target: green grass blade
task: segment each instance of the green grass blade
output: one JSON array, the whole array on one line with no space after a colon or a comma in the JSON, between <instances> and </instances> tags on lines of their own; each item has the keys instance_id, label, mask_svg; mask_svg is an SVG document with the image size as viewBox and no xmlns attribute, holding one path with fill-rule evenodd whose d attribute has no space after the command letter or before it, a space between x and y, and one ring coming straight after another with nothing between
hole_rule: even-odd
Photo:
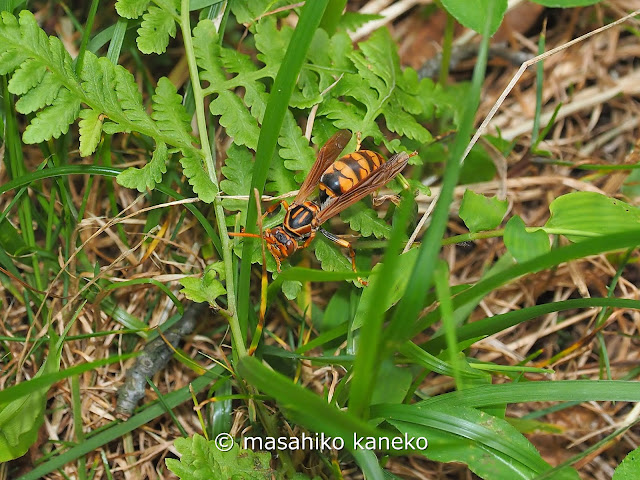
<instances>
[{"instance_id":1,"label":"green grass blade","mask_svg":"<svg viewBox=\"0 0 640 480\"><path fill-rule=\"evenodd\" d=\"M405 237L405 229L411 213L412 201L406 192L394 223L385 254L379 273L371 276L368 291L363 294L358 310L361 314L357 313L353 323L358 323L358 318L364 318L363 324L360 329L359 344L354 365L354 371L348 409L357 416L364 416L374 390L377 373L384 357L381 353L384 340L383 323L385 313L390 306L390 299L393 293L393 279L404 274L399 268L401 259L400 255Z\"/></svg>"},{"instance_id":2,"label":"green grass blade","mask_svg":"<svg viewBox=\"0 0 640 480\"><path fill-rule=\"evenodd\" d=\"M442 404L448 404L472 407L482 407L499 404L530 402L563 401L625 401L636 402L640 401L640 390L638 382L611 380L568 380L564 381L529 382L489 385L485 385L445 394L420 402L421 408L428 408Z\"/></svg>"},{"instance_id":3,"label":"green grass blade","mask_svg":"<svg viewBox=\"0 0 640 480\"><path fill-rule=\"evenodd\" d=\"M473 286L455 296L453 300L455 309L482 298L490 292L523 275L543 270L573 260L612 251L634 247L640 243L640 230L636 231L624 232L592 238L581 242L556 249L546 254L504 270L482 280ZM440 318L439 309L423 317L412 332L416 334L435 322Z\"/></svg>"},{"instance_id":4,"label":"green grass blade","mask_svg":"<svg viewBox=\"0 0 640 480\"><path fill-rule=\"evenodd\" d=\"M338 437L344 440L345 448L353 449L354 432L362 436L378 437L384 434L362 420L351 414L340 410L309 390L299 385L295 384L289 379L278 373L266 367L254 357L243 357L238 364L238 372L243 378L263 392L273 397L278 403L281 410L292 420L316 432L322 432L333 437Z\"/></svg>"},{"instance_id":5,"label":"green grass blade","mask_svg":"<svg viewBox=\"0 0 640 480\"><path fill-rule=\"evenodd\" d=\"M640 301L628 299L608 298L583 298L537 305L487 318L464 325L458 328L456 333L459 341L492 335L513 326L549 313L579 308L608 307L631 309L640 309ZM436 352L447 347L443 334L431 339L421 346L430 352Z\"/></svg>"},{"instance_id":6,"label":"green grass blade","mask_svg":"<svg viewBox=\"0 0 640 480\"><path fill-rule=\"evenodd\" d=\"M479 103L482 84L487 60L490 23L487 19L476 65L474 69L472 85L457 137L452 147L452 153L446 167L440 196L431 218L431 224L425 235L418 253L418 258L409 279L409 285L420 288L408 288L403 298L396 309L387 331L387 349L393 350L395 342L401 342L409 338L411 328L407 328L417 317L431 285L441 243L449 216L449 210L453 197L453 191L457 183L460 172L463 154L470 139L476 113ZM495 8L495 0L489 4L490 10L486 18L491 19L491 9Z\"/></svg>"},{"instance_id":7,"label":"green grass blade","mask_svg":"<svg viewBox=\"0 0 640 480\"><path fill-rule=\"evenodd\" d=\"M253 199L252 193L256 188L261 195L264 188L269 166L274 155L279 134L294 86L305 59L310 44L316 29L320 23L329 0L315 0L311 2L306 2L301 12L297 26L292 36L283 60L273 84L265 112L257 148L250 191L246 193ZM246 332L248 321L250 271L251 261L244 261L241 265L238 287L237 305L239 322ZM247 232L256 233L257 215L257 207L255 202L249 202L246 221ZM242 259L250 259L253 251L253 239L247 237L243 243Z\"/></svg>"}]
</instances>

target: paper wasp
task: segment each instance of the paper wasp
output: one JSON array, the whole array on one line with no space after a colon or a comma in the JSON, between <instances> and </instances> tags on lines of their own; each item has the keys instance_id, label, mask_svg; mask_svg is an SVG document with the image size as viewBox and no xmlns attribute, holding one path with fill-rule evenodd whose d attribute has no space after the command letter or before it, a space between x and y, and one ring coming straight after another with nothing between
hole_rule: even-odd
<instances>
[{"instance_id":1,"label":"paper wasp","mask_svg":"<svg viewBox=\"0 0 640 480\"><path fill-rule=\"evenodd\" d=\"M350 243L321 228L322 224L348 207L383 186L396 176L406 165L410 157L418 154L402 152L394 155L387 161L381 154L368 150L358 150L336 160L353 135L348 130L340 130L330 138L320 150L314 164L291 205L282 200L286 213L282 225L264 231L261 235L245 233L230 233L230 235L260 238L264 239L268 249L275 259L278 271L281 271L281 261L300 249L307 247L319 230L327 239L348 250L354 272L356 272L355 253ZM319 202L307 200L317 185L319 189ZM265 215L276 210L280 202L268 208Z\"/></svg>"}]
</instances>

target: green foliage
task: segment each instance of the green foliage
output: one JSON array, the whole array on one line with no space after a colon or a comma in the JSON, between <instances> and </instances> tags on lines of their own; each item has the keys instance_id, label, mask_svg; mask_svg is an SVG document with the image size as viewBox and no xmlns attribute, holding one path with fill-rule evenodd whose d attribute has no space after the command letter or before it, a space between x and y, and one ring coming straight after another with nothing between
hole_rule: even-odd
<instances>
[{"instance_id":1,"label":"green foliage","mask_svg":"<svg viewBox=\"0 0 640 480\"><path fill-rule=\"evenodd\" d=\"M236 444L228 451L224 451L217 448L215 441L208 441L203 437L197 434L190 438L177 438L174 444L181 456L181 460L166 459L166 466L182 480L206 480L227 478L241 480L267 480L273 478L274 473L270 467L270 454L254 452L250 450L243 450Z\"/></svg>"},{"instance_id":2,"label":"green foliage","mask_svg":"<svg viewBox=\"0 0 640 480\"><path fill-rule=\"evenodd\" d=\"M471 232L477 232L496 228L502 221L508 209L508 200L501 201L494 197L490 198L466 189L462 200L459 213L460 217Z\"/></svg>"},{"instance_id":3,"label":"green foliage","mask_svg":"<svg viewBox=\"0 0 640 480\"><path fill-rule=\"evenodd\" d=\"M490 22L490 35L493 35L501 24L507 9L508 4L507 0L476 0L473 8L469 8L469 4L468 0L442 0L442 5L447 11L451 15L461 24L479 33L483 33L483 28L486 22ZM560 8L565 8L592 5L600 2L602 0L532 0L533 2L547 7ZM488 15L489 7L492 2L495 5L490 17Z\"/></svg>"},{"instance_id":4,"label":"green foliage","mask_svg":"<svg viewBox=\"0 0 640 480\"><path fill-rule=\"evenodd\" d=\"M459 22L463 25L481 34L486 22L490 22L490 30L489 34L493 35L501 24L507 8L508 0L479 0L475 3L473 8L469 8L469 2L466 0L442 0L443 7ZM494 6L490 19L488 16L488 12L492 2Z\"/></svg>"},{"instance_id":5,"label":"green foliage","mask_svg":"<svg viewBox=\"0 0 640 480\"><path fill-rule=\"evenodd\" d=\"M162 174L166 173L167 149L165 143L159 143L153 154L151 161L141 169L130 167L118 176L118 182L123 186L143 192L148 189L153 189L156 184L162 180Z\"/></svg>"},{"instance_id":6,"label":"green foliage","mask_svg":"<svg viewBox=\"0 0 640 480\"><path fill-rule=\"evenodd\" d=\"M403 432L415 437L426 437L430 445L420 453L426 457L441 462L449 462L453 461L466 463L473 472L481 478L495 480L532 479L551 468L541 457L529 441L506 421L479 410L452 404L447 406L441 405L428 412L413 405L392 406L387 411L387 421ZM580 478L574 469L564 468L551 477L560 480L576 480Z\"/></svg>"},{"instance_id":7,"label":"green foliage","mask_svg":"<svg viewBox=\"0 0 640 480\"><path fill-rule=\"evenodd\" d=\"M349 261L339 249L322 235L318 235L315 241L315 255L321 265L322 269L331 272L335 271L338 272L351 270L351 265Z\"/></svg>"},{"instance_id":8,"label":"green foliage","mask_svg":"<svg viewBox=\"0 0 640 480\"><path fill-rule=\"evenodd\" d=\"M527 231L523 220L518 216L513 216L506 224L504 236L504 242L506 247L516 261L522 263L549 252L551 248L547 233L541 229L531 232Z\"/></svg>"},{"instance_id":9,"label":"green foliage","mask_svg":"<svg viewBox=\"0 0 640 480\"><path fill-rule=\"evenodd\" d=\"M133 75L122 67L112 64L107 58L99 58L86 51L82 72L77 76L72 67L72 60L57 37L49 37L40 29L31 13L23 10L18 19L3 11L0 29L0 63L4 74L14 73L8 85L11 93L22 96L15 105L22 114L38 112L24 131L23 140L27 143L39 143L64 134L76 119L80 117L80 150L82 155L91 155L97 147L102 130L109 135L118 132L139 132L156 140L156 149L149 164L142 169L129 169L119 178L124 185L141 190L154 187L165 171L169 152L181 151L184 172L195 191L203 201L212 201L217 190L202 169L203 153L193 146L189 117L182 106L182 99L168 79L160 78L153 99L153 113L148 115ZM126 3L133 9L134 2ZM168 150L168 146L173 146L176 150ZM81 110L82 103L88 107Z\"/></svg>"},{"instance_id":10,"label":"green foliage","mask_svg":"<svg viewBox=\"0 0 640 480\"><path fill-rule=\"evenodd\" d=\"M150 0L118 0L116 3L116 10L120 16L129 19L137 19L142 15L143 20L140 27L137 32L138 33L137 44L139 49L142 53L149 54L153 53L160 54L165 52L169 42L169 38L175 38L176 32L176 23L178 16L179 0L168 0L154 1L152 6Z\"/></svg>"},{"instance_id":11,"label":"green foliage","mask_svg":"<svg viewBox=\"0 0 640 480\"><path fill-rule=\"evenodd\" d=\"M612 480L632 480L640 478L640 448L637 448L627 455L616 469L612 478Z\"/></svg>"},{"instance_id":12,"label":"green foliage","mask_svg":"<svg viewBox=\"0 0 640 480\"><path fill-rule=\"evenodd\" d=\"M338 127L362 132L363 138L372 137L376 144L384 143L392 152L408 149L399 141L387 141L377 123L384 120L387 128L410 141L425 142L431 139L430 133L415 120L416 116L432 116L443 99L430 97L437 88L430 80L419 81L414 70L400 68L396 48L386 30L380 30L354 50L346 33L338 33L331 37L319 29L314 35L306 66L300 75L291 100L291 107L304 110L320 103L312 137L318 149ZM240 22L251 23L259 63L233 49L220 46L217 33L211 22L204 21L195 26L193 42L205 95L211 96L210 110L233 140L222 170L225 177L220 187L226 195L248 195L253 167L250 151L256 148L268 96L268 89L275 77L292 33L289 27L278 28L275 16L267 16L252 24L268 4L259 2L255 5L233 5L232 10ZM278 159L274 159L268 172L267 187L273 194L282 194L298 188L315 161L315 151L304 136L293 111L287 111L278 141ZM358 204L342 215L350 227L366 236L387 237L390 227L376 215L376 211ZM348 260L336 249L326 245L319 247L324 269L337 270L349 266ZM228 199L223 201L226 209L241 211L244 218L248 201ZM336 81L332 70L344 72L337 85L322 97L320 93ZM240 97L236 91L240 86L245 94Z\"/></svg>"},{"instance_id":13,"label":"green foliage","mask_svg":"<svg viewBox=\"0 0 640 480\"><path fill-rule=\"evenodd\" d=\"M353 230L359 231L362 235L367 237L373 235L377 238L388 238L392 229L389 224L383 220L379 218L376 212L362 203L359 203L350 207L340 215L343 220L348 223Z\"/></svg>"},{"instance_id":14,"label":"green foliage","mask_svg":"<svg viewBox=\"0 0 640 480\"><path fill-rule=\"evenodd\" d=\"M617 232L640 231L640 208L628 204L619 200L594 192L575 192L556 198L550 205L551 216L545 225L545 229L550 233L556 233L563 234L573 241L579 241L590 237Z\"/></svg>"},{"instance_id":15,"label":"green foliage","mask_svg":"<svg viewBox=\"0 0 640 480\"><path fill-rule=\"evenodd\" d=\"M369 39L358 44L359 50L352 50L349 44L338 39L334 44L341 47L332 52L334 61L336 55L348 58L351 64L350 70L356 69L354 73L346 73L332 92L336 96L323 102L318 114L326 116L338 127L362 132L363 138L371 136L377 144L383 143L393 151L397 151L393 145L385 139L376 121L380 117L384 118L388 129L402 136L424 143L431 139L430 133L413 118L423 112L423 106L419 98L422 89L434 85L426 80L418 82L416 73L411 69L401 70L396 49L387 30L383 28L373 33ZM337 97L343 97L340 101Z\"/></svg>"},{"instance_id":16,"label":"green foliage","mask_svg":"<svg viewBox=\"0 0 640 480\"><path fill-rule=\"evenodd\" d=\"M206 302L213 306L217 306L216 299L220 296L226 294L226 290L221 282L225 277L223 262L217 262L207 266L204 273L201 278L185 277L180 280L181 285L184 287L181 291L187 298L195 302L201 303Z\"/></svg>"},{"instance_id":17,"label":"green foliage","mask_svg":"<svg viewBox=\"0 0 640 480\"><path fill-rule=\"evenodd\" d=\"M15 400L5 403L0 403L0 462L6 462L20 457L25 454L36 441L38 436L38 432L44 421L44 412L46 405L47 395L50 385L46 385L33 390ZM59 371L62 349L62 343L55 334L51 331L49 355L34 378L38 378L42 375Z\"/></svg>"},{"instance_id":18,"label":"green foliage","mask_svg":"<svg viewBox=\"0 0 640 480\"><path fill-rule=\"evenodd\" d=\"M357 12L349 11L345 11L341 17L338 25L340 29L351 31L355 31L367 23L376 20L384 18L382 15L374 14L369 14Z\"/></svg>"}]
</instances>

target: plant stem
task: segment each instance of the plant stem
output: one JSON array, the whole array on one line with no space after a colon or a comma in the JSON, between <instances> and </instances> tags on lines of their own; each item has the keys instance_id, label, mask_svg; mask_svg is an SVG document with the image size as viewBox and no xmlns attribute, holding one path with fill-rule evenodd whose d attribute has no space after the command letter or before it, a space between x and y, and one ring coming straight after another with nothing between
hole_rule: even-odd
<instances>
[{"instance_id":1,"label":"plant stem","mask_svg":"<svg viewBox=\"0 0 640 480\"><path fill-rule=\"evenodd\" d=\"M447 84L452 50L453 36L455 24L454 17L445 9L446 16L447 16L442 49L442 59L438 83L444 88Z\"/></svg>"},{"instance_id":2,"label":"plant stem","mask_svg":"<svg viewBox=\"0 0 640 480\"><path fill-rule=\"evenodd\" d=\"M219 186L208 136L205 116L203 92L200 84L198 71L192 42L189 15L189 0L181 0L181 17L180 21L193 91L196 110L196 117L202 149L204 154L206 170L215 187L219 192ZM229 321L234 346L233 350L234 356L244 357L247 353L239 323L236 305L232 251L226 227L224 213L220 198L216 196L214 203L215 215L221 241L222 255L225 267L228 309L231 314Z\"/></svg>"}]
</instances>

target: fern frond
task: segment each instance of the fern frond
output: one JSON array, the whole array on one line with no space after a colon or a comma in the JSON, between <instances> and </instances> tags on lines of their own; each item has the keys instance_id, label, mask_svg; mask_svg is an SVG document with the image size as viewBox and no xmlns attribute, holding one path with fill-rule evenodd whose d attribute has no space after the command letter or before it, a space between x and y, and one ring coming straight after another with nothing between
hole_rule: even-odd
<instances>
[{"instance_id":1,"label":"fern frond","mask_svg":"<svg viewBox=\"0 0 640 480\"><path fill-rule=\"evenodd\" d=\"M83 109L79 115L81 119L79 123L80 145L80 152L81 156L87 156L94 152L98 145L101 137L103 121L100 112L90 109Z\"/></svg>"},{"instance_id":2,"label":"fern frond","mask_svg":"<svg viewBox=\"0 0 640 480\"><path fill-rule=\"evenodd\" d=\"M190 185L201 201L208 203L212 203L219 192L218 189L208 176L203 167L203 156L201 151L193 148L182 151L183 156L180 160L184 173L187 177Z\"/></svg>"},{"instance_id":3,"label":"fern frond","mask_svg":"<svg viewBox=\"0 0 640 480\"><path fill-rule=\"evenodd\" d=\"M385 221L379 218L377 213L372 209L361 202L350 207L340 215L343 221L348 222L351 229L360 232L363 236L368 237L373 234L376 238L388 238L391 232L391 226Z\"/></svg>"},{"instance_id":4,"label":"fern frond","mask_svg":"<svg viewBox=\"0 0 640 480\"><path fill-rule=\"evenodd\" d=\"M335 121L337 127L362 131L363 137L371 136L377 144L384 142L388 148L393 147L384 137L375 122L380 117L384 118L388 129L408 138L424 143L431 139L429 132L416 121L415 116L423 112L423 104L419 99L420 85L414 71L408 68L405 73L400 68L398 56L387 29L380 29L372 34L368 40L359 44L359 50L351 50L342 42L331 42L334 49L332 55L333 60L346 54L358 73L347 73L336 88L335 96L342 96L349 101L354 100L351 104L335 99L322 104L319 113Z\"/></svg>"},{"instance_id":5,"label":"fern frond","mask_svg":"<svg viewBox=\"0 0 640 480\"><path fill-rule=\"evenodd\" d=\"M21 64L15 71L8 85L9 91L16 95L22 95L34 87L41 82L46 72L46 67L40 62L33 59L29 59Z\"/></svg>"},{"instance_id":6,"label":"fern frond","mask_svg":"<svg viewBox=\"0 0 640 480\"><path fill-rule=\"evenodd\" d=\"M23 10L18 19L7 12L2 13L0 28L0 62L4 74L12 74L9 84L10 93L23 96L15 103L20 113L36 113L22 136L25 143L39 143L64 134L75 120L80 118L80 153L84 156L92 154L99 143L102 131L108 134L135 131L154 139L156 146L151 162L141 169L128 169L117 178L123 185L143 191L156 185L166 171L166 163L172 146L183 153L181 162L194 190L205 201L212 201L217 192L204 170L202 153L195 147L188 116L182 104L182 98L168 79L160 79L153 99L153 113L148 115L133 75L121 66L114 65L106 57L99 58L90 52L86 52L82 70L77 76L71 58L57 37L49 37L38 26L32 13ZM149 2L122 1L117 5L128 15L134 16ZM165 9L176 8L173 0L160 2Z\"/></svg>"},{"instance_id":7,"label":"fern frond","mask_svg":"<svg viewBox=\"0 0 640 480\"><path fill-rule=\"evenodd\" d=\"M155 93L152 98L153 102L153 112L151 116L157 127L173 145L179 146L181 148L187 148L191 147L196 138L191 135L190 116L186 111L182 103L182 97L178 94L176 89L169 79L164 77L159 80Z\"/></svg>"},{"instance_id":8,"label":"fern frond","mask_svg":"<svg viewBox=\"0 0 640 480\"><path fill-rule=\"evenodd\" d=\"M142 132L150 132L152 137L159 134L154 123L147 113L142 101L142 96L139 90L132 74L126 69L120 67L116 69L116 80L115 89L120 103L120 107L129 124L122 131L131 131L132 127L136 130Z\"/></svg>"},{"instance_id":9,"label":"fern frond","mask_svg":"<svg viewBox=\"0 0 640 480\"><path fill-rule=\"evenodd\" d=\"M25 115L36 111L52 103L58 94L63 85L51 72L47 71L41 82L33 87L16 102L16 110Z\"/></svg>"},{"instance_id":10,"label":"fern frond","mask_svg":"<svg viewBox=\"0 0 640 480\"><path fill-rule=\"evenodd\" d=\"M210 105L211 114L220 116L220 124L225 127L228 135L233 138L234 142L239 145L244 145L255 150L258 142L259 132L260 132L257 121L249 112L239 97L230 91L223 91L218 96Z\"/></svg>"},{"instance_id":11,"label":"fern frond","mask_svg":"<svg viewBox=\"0 0 640 480\"><path fill-rule=\"evenodd\" d=\"M115 5L117 13L122 17L129 19L136 19L142 15L146 10L151 0L118 0Z\"/></svg>"},{"instance_id":12,"label":"fern frond","mask_svg":"<svg viewBox=\"0 0 640 480\"><path fill-rule=\"evenodd\" d=\"M76 98L67 90L61 90L57 97L49 107L40 111L27 127L23 135L23 140L27 143L31 144L43 142L52 138L57 138L68 131L69 126L76 120L80 111L81 102Z\"/></svg>"},{"instance_id":13,"label":"fern frond","mask_svg":"<svg viewBox=\"0 0 640 480\"><path fill-rule=\"evenodd\" d=\"M143 19L140 27L137 31L138 37L136 41L138 48L142 53L149 54L153 53L160 54L165 52L169 42L169 38L175 38L176 34L176 24L179 20L178 10L180 5L179 0L154 0L154 5L148 5L152 2L148 0L118 0L116 3L116 11L121 17L129 19L138 19L141 15Z\"/></svg>"},{"instance_id":14,"label":"fern frond","mask_svg":"<svg viewBox=\"0 0 640 480\"><path fill-rule=\"evenodd\" d=\"M142 53L149 54L153 53L160 54L165 52L169 42L169 38L175 38L176 32L176 28L177 10L168 5L164 8L160 8L156 6L150 6L147 12L143 16L143 20L141 26L138 30L137 46Z\"/></svg>"},{"instance_id":15,"label":"fern frond","mask_svg":"<svg viewBox=\"0 0 640 480\"><path fill-rule=\"evenodd\" d=\"M119 174L117 178L119 184L128 188L134 188L141 192L152 189L162 180L162 176L166 171L166 164L168 157L167 145L160 141L157 145L150 162L146 164L143 168L139 169L131 167Z\"/></svg>"},{"instance_id":16,"label":"fern frond","mask_svg":"<svg viewBox=\"0 0 640 480\"><path fill-rule=\"evenodd\" d=\"M232 144L227 151L227 159L222 169L222 173L225 178L220 183L221 190L227 195L233 196L240 195L246 195L250 191L251 179L251 175L254 164L250 151L245 147L234 144ZM247 200L223 199L223 206L229 210L246 210Z\"/></svg>"},{"instance_id":17,"label":"fern frond","mask_svg":"<svg viewBox=\"0 0 640 480\"><path fill-rule=\"evenodd\" d=\"M292 113L286 112L280 136L278 142L281 147L279 151L280 157L284 159L284 165L288 170L300 172L295 177L297 182L301 183L315 161L316 155L313 149L303 135L301 129L296 123Z\"/></svg>"}]
</instances>

